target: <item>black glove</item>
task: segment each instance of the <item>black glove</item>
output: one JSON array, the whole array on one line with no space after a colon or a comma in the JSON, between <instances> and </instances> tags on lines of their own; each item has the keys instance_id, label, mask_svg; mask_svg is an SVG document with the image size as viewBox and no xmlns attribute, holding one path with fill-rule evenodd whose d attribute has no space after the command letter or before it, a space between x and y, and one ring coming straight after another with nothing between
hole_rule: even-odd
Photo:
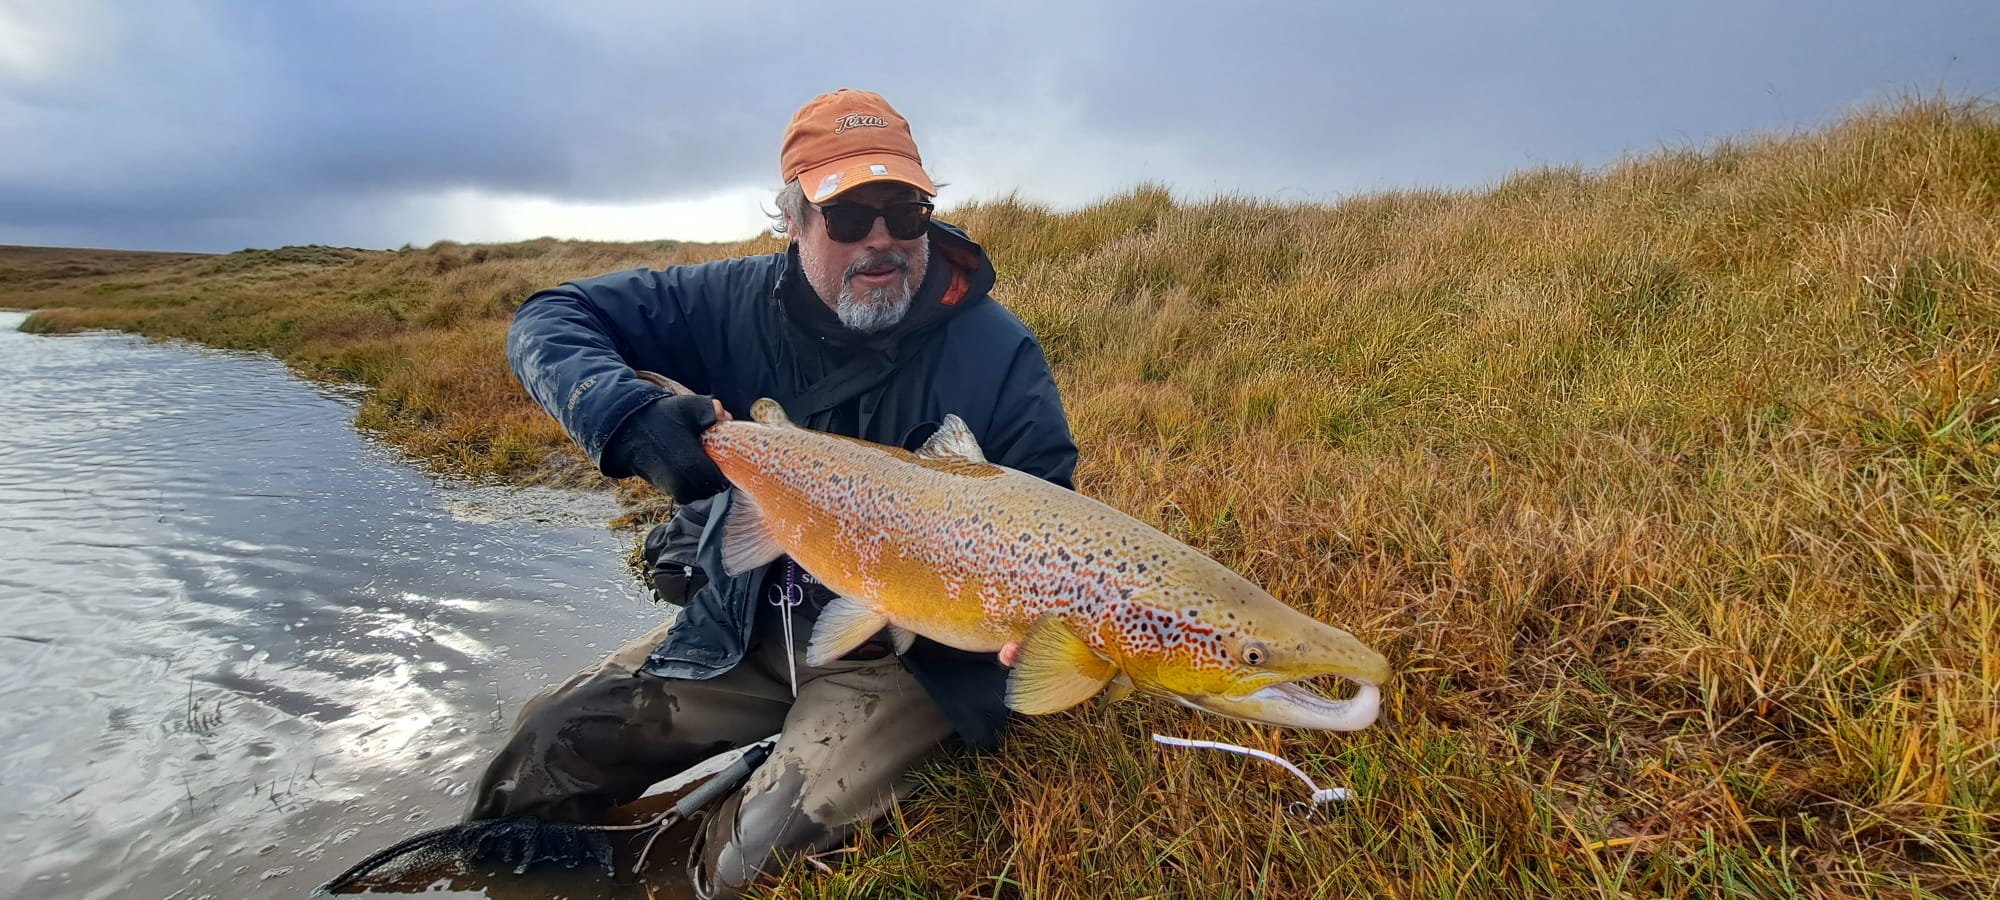
<instances>
[{"instance_id":1,"label":"black glove","mask_svg":"<svg viewBox=\"0 0 2000 900\"><path fill-rule=\"evenodd\" d=\"M667 396L634 412L620 427L607 446L603 458L605 474L614 477L640 476L681 505L712 496L730 485L703 449L700 434L716 422L713 397L702 395Z\"/></svg>"}]
</instances>

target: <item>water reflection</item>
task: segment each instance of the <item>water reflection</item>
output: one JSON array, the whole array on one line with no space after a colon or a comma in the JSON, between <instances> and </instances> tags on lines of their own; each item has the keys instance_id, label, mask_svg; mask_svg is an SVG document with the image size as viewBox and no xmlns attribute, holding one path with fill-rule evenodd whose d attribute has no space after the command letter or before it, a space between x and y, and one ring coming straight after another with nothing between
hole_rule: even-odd
<instances>
[{"instance_id":1,"label":"water reflection","mask_svg":"<svg viewBox=\"0 0 2000 900\"><path fill-rule=\"evenodd\" d=\"M296 381L269 358L150 343L116 334L47 338L16 333L22 314L0 313L0 545L0 835L0 879L35 897L298 897L357 858L412 831L456 818L468 787L522 699L642 631L659 616L621 569L624 539L601 528L607 500L450 487L427 477L352 432L353 395Z\"/></svg>"}]
</instances>

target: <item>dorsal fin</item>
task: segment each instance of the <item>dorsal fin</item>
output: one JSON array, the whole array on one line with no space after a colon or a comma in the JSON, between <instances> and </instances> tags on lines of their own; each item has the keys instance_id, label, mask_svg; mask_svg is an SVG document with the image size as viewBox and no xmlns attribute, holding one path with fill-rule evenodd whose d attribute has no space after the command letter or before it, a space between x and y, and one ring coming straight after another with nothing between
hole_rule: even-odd
<instances>
[{"instance_id":1,"label":"dorsal fin","mask_svg":"<svg viewBox=\"0 0 2000 900\"><path fill-rule=\"evenodd\" d=\"M783 408L776 400L767 397L756 400L753 404L751 412L753 420L768 425L790 427L797 427L789 418Z\"/></svg>"},{"instance_id":2,"label":"dorsal fin","mask_svg":"<svg viewBox=\"0 0 2000 900\"><path fill-rule=\"evenodd\" d=\"M917 456L925 458L957 460L975 463L987 463L983 452L969 428L956 414L947 414L936 432L915 452Z\"/></svg>"}]
</instances>

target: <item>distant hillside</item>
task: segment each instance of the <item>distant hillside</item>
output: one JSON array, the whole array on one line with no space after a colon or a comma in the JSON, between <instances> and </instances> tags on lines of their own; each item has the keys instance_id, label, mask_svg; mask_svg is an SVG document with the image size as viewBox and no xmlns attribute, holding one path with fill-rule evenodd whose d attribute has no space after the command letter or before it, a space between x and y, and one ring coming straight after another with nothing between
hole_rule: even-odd
<instances>
[{"instance_id":1,"label":"distant hillside","mask_svg":"<svg viewBox=\"0 0 2000 900\"><path fill-rule=\"evenodd\" d=\"M808 896L1914 896L2000 896L2000 326L2000 115L1987 105L1919 101L1804 133L1659 152L1604 168L1528 170L1486 190L1384 192L1324 207L1235 199L1185 204L1150 186L1068 214L1016 202L987 203L953 216L991 251L1001 271L1000 298L1043 338L1084 452L1079 488L1191 542L1294 604L1385 649L1398 669L1382 725L1354 735L1288 733L1202 718L1147 700L1031 721L1001 755L926 770L922 797L830 875L802 865L786 885ZM116 328L273 352L309 375L371 385L360 423L433 464L524 479L574 467L574 451L507 373L500 347L510 313L531 291L577 276L778 249L769 238L738 245L527 243L346 254L266 251L201 258L134 258L90 272L0 260L0 307L36 307L30 329ZM1299 784L1262 762L1151 745L1152 731L1241 742L1300 759L1319 781L1353 786L1360 800L1341 815L1305 823L1281 811Z\"/></svg>"},{"instance_id":2,"label":"distant hillside","mask_svg":"<svg viewBox=\"0 0 2000 900\"><path fill-rule=\"evenodd\" d=\"M152 266L198 258L200 254L80 248L35 247L0 244L0 300L11 294L61 287L69 281L123 273Z\"/></svg>"}]
</instances>

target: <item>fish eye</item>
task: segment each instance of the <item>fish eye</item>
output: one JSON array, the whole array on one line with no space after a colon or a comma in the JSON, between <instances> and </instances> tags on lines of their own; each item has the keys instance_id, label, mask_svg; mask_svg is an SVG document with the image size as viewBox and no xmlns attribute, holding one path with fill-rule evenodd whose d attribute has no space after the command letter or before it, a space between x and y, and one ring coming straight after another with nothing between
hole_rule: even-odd
<instances>
[{"instance_id":1,"label":"fish eye","mask_svg":"<svg viewBox=\"0 0 2000 900\"><path fill-rule=\"evenodd\" d=\"M1240 650L1240 655L1245 663L1251 665L1262 665L1268 655L1266 649L1259 643L1251 641L1245 643Z\"/></svg>"}]
</instances>

